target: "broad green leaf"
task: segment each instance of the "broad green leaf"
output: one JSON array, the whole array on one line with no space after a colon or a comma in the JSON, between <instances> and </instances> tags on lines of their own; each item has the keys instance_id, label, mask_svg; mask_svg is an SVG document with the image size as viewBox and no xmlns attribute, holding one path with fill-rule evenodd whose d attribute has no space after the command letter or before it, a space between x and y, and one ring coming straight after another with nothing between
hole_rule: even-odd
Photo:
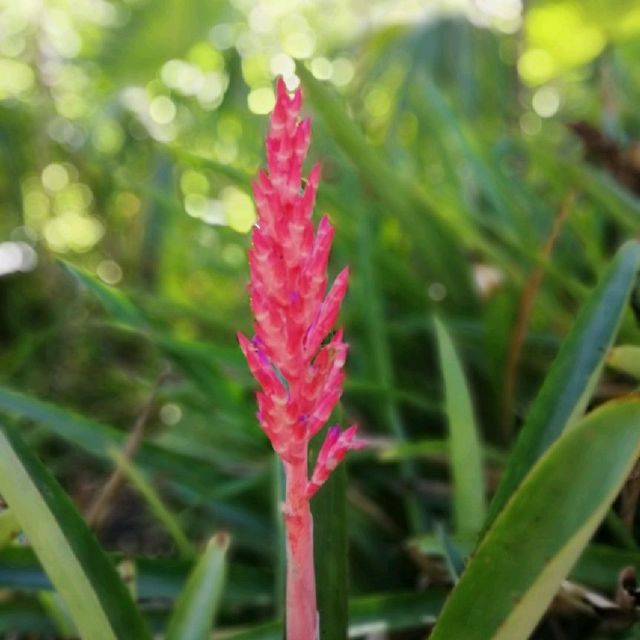
<instances>
[{"instance_id":1,"label":"broad green leaf","mask_svg":"<svg viewBox=\"0 0 640 640\"><path fill-rule=\"evenodd\" d=\"M607 365L611 368L617 371L633 377L640 380L640 347L631 345L621 345L612 349L609 354L607 360Z\"/></svg>"},{"instance_id":2,"label":"broad green leaf","mask_svg":"<svg viewBox=\"0 0 640 640\"><path fill-rule=\"evenodd\" d=\"M610 403L591 413L555 442L532 469L510 500L480 544L447 602L430 640L461 638L467 640L505 640L528 637L566 576L593 534L621 487L640 453L640 398Z\"/></svg>"},{"instance_id":3,"label":"broad green leaf","mask_svg":"<svg viewBox=\"0 0 640 640\"><path fill-rule=\"evenodd\" d=\"M211 540L187 581L186 585L176 603L175 610L167 629L166 640L206 640L210 637L225 582L226 566L226 553L229 543L228 534L218 533Z\"/></svg>"},{"instance_id":4,"label":"broad green leaf","mask_svg":"<svg viewBox=\"0 0 640 640\"><path fill-rule=\"evenodd\" d=\"M635 284L640 262L640 242L630 241L622 246L597 286L580 311L573 327L563 343L528 414L490 507L487 526L492 522L533 464L565 429L583 413L597 382L608 352L615 338Z\"/></svg>"},{"instance_id":5,"label":"broad green leaf","mask_svg":"<svg viewBox=\"0 0 640 640\"><path fill-rule=\"evenodd\" d=\"M18 520L53 584L65 601L81 636L95 640L116 640L127 637L144 639L150 637L141 617L108 557L104 553L69 499L53 477L12 428L0 427L0 490Z\"/></svg>"},{"instance_id":6,"label":"broad green leaf","mask_svg":"<svg viewBox=\"0 0 640 640\"><path fill-rule=\"evenodd\" d=\"M442 321L434 317L442 376L444 381L445 400L449 434L449 446L453 479L453 501L455 529L459 535L473 538L481 531L486 514L485 481L482 457L482 451L468 387L463 369L450 336Z\"/></svg>"},{"instance_id":7,"label":"broad green leaf","mask_svg":"<svg viewBox=\"0 0 640 640\"><path fill-rule=\"evenodd\" d=\"M571 571L569 577L573 580L592 588L611 593L617 583L621 569L626 566L640 566L640 551L636 550L621 549L597 544L590 544L586 548ZM426 534L415 539L410 543L415 550L430 557L440 556L444 557L445 553L442 547L442 543L437 534ZM468 540L454 538L453 542L462 553L467 556L473 552L473 547Z\"/></svg>"},{"instance_id":8,"label":"broad green leaf","mask_svg":"<svg viewBox=\"0 0 640 640\"><path fill-rule=\"evenodd\" d=\"M154 488L141 471L137 468L133 462L126 457L117 449L111 448L108 453L114 460L117 466L122 469L127 478L143 497L147 503L151 511L173 539L177 548L184 557L191 557L195 554L193 546L183 531L179 522L164 504Z\"/></svg>"}]
</instances>

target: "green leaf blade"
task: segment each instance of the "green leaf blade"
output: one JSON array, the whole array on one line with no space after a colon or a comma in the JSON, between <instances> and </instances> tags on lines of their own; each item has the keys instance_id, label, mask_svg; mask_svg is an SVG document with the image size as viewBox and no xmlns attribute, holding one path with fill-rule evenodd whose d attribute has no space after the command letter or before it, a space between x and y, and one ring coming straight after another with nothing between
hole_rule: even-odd
<instances>
[{"instance_id":1,"label":"green leaf blade","mask_svg":"<svg viewBox=\"0 0 640 640\"><path fill-rule=\"evenodd\" d=\"M435 640L464 637L469 640L504 640L515 637L527 637L539 620L563 579L569 572L611 504L640 453L640 397L629 400L612 402L593 412L560 438L540 459L500 514L480 545L446 604L431 638Z\"/></svg>"},{"instance_id":2,"label":"green leaf blade","mask_svg":"<svg viewBox=\"0 0 640 640\"><path fill-rule=\"evenodd\" d=\"M0 490L10 506L55 587L63 598L82 637L98 640L115 640L126 637L149 639L149 634L141 617L113 566L60 486L14 430L3 426L0 430Z\"/></svg>"},{"instance_id":3,"label":"green leaf blade","mask_svg":"<svg viewBox=\"0 0 640 640\"><path fill-rule=\"evenodd\" d=\"M436 331L442 376L444 381L446 412L448 418L450 455L453 478L453 502L456 530L459 535L473 538L481 531L486 515L485 481L482 458L482 452L468 386L463 369L450 336L443 322L436 317L434 320Z\"/></svg>"},{"instance_id":4,"label":"green leaf blade","mask_svg":"<svg viewBox=\"0 0 640 640\"><path fill-rule=\"evenodd\" d=\"M607 354L615 338L635 283L640 264L640 242L630 241L623 245L590 297L580 311L573 327L563 344L538 394L510 456L509 461L489 509L487 527L492 523L515 489L535 462L573 420L580 416L586 406L604 365Z\"/></svg>"},{"instance_id":5,"label":"green leaf blade","mask_svg":"<svg viewBox=\"0 0 640 640\"><path fill-rule=\"evenodd\" d=\"M139 329L144 329L147 325L146 321L142 315L129 299L122 294L118 289L105 285L84 270L70 263L63 261L59 261L65 270L71 275L96 297L100 302L108 313L118 322L126 326L130 326Z\"/></svg>"},{"instance_id":6,"label":"green leaf blade","mask_svg":"<svg viewBox=\"0 0 640 640\"><path fill-rule=\"evenodd\" d=\"M333 472L325 484L312 501L312 509L314 521L315 566L318 610L320 622L320 640L346 640L348 625L348 548L346 494L347 481L346 464L342 463Z\"/></svg>"},{"instance_id":7,"label":"green leaf blade","mask_svg":"<svg viewBox=\"0 0 640 640\"><path fill-rule=\"evenodd\" d=\"M207 640L210 636L213 627L214 619L221 598L226 576L226 554L229 544L228 534L218 533L210 541L204 553L188 578L187 583L177 602L166 633L166 640Z\"/></svg>"}]
</instances>

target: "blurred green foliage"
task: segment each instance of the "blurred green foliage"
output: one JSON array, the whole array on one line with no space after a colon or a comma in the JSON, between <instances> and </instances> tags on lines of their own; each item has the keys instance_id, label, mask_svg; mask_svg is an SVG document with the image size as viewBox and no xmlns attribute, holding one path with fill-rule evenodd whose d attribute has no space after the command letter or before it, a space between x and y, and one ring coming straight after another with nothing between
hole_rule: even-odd
<instances>
[{"instance_id":1,"label":"blurred green foliage","mask_svg":"<svg viewBox=\"0 0 640 640\"><path fill-rule=\"evenodd\" d=\"M351 555L352 611L367 613L368 593L395 592L380 605L399 628L415 626L440 606L441 591L424 598L426 612L415 608L415 585L448 583L445 569L406 542L452 520L443 391L431 316L434 309L445 318L469 381L491 490L506 452L577 309L620 244L640 229L640 64L640 11L634 2L531 1L524 15L519 0L463 2L327 2L132 0L0 0L0 411L4 420L14 422L86 514L113 468L112 446L122 447L127 433L149 404L145 441L134 460L134 473L164 504L151 509L129 485L116 498L98 535L109 551L171 557L175 543L154 514L169 509L190 540L203 544L217 529L231 532L229 583L218 614L221 625L268 621L281 611L278 476L268 443L256 425L252 382L235 341L235 330L249 331L246 252L255 215L249 186L263 160L263 140L277 74L294 87L301 77L314 131L311 154L324 168L318 208L328 212L337 229L333 261L352 266L352 283L342 320L350 347L344 417L359 423L373 445L350 458L347 508ZM0 624L49 629L38 600L19 596L14 608L0 604ZM39 588L32 558L12 564L3 558L0 551L0 586ZM637 383L609 371L596 390L594 402L626 393ZM527 287L537 269L541 275L519 349L513 337ZM147 592L187 569L143 569ZM624 317L619 343L638 343L639 331L630 312ZM571 209L556 232L553 227L567 201ZM172 582L161 597L174 598L179 589ZM600 542L615 543L618 538L605 529ZM611 590L619 565L608 564ZM552 235L550 259L542 249Z\"/></svg>"}]
</instances>

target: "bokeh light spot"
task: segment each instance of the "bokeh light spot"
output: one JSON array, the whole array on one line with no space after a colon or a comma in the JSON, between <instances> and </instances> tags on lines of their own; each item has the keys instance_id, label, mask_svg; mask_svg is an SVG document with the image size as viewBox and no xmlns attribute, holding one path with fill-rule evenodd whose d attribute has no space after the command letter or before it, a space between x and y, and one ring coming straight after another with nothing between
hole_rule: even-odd
<instances>
[{"instance_id":1,"label":"bokeh light spot","mask_svg":"<svg viewBox=\"0 0 640 640\"><path fill-rule=\"evenodd\" d=\"M180 179L180 183L181 189L185 195L191 193L203 195L207 195L209 188L209 183L205 175L197 171L189 169L189 170L184 171Z\"/></svg>"},{"instance_id":2,"label":"bokeh light spot","mask_svg":"<svg viewBox=\"0 0 640 640\"><path fill-rule=\"evenodd\" d=\"M256 114L263 115L270 113L275 103L275 97L273 89L269 86L252 90L248 95L247 101L250 111Z\"/></svg>"},{"instance_id":3,"label":"bokeh light spot","mask_svg":"<svg viewBox=\"0 0 640 640\"><path fill-rule=\"evenodd\" d=\"M112 120L103 120L98 123L91 133L91 139L94 146L98 151L109 155L117 153L122 147L125 138L123 130L118 123Z\"/></svg>"},{"instance_id":4,"label":"bokeh light spot","mask_svg":"<svg viewBox=\"0 0 640 640\"><path fill-rule=\"evenodd\" d=\"M20 61L8 59L0 59L0 99L16 96L23 94L30 90L34 84L35 78L33 71L30 66Z\"/></svg>"},{"instance_id":5,"label":"bokeh light spot","mask_svg":"<svg viewBox=\"0 0 640 640\"><path fill-rule=\"evenodd\" d=\"M295 63L292 57L284 53L278 53L271 57L269 64L270 70L274 78L275 77L280 76L285 77L292 76L295 72Z\"/></svg>"},{"instance_id":6,"label":"bokeh light spot","mask_svg":"<svg viewBox=\"0 0 640 640\"><path fill-rule=\"evenodd\" d=\"M161 408L159 413L161 421L167 426L173 426L179 423L182 417L182 411L179 405L172 403L165 403Z\"/></svg>"},{"instance_id":7,"label":"bokeh light spot","mask_svg":"<svg viewBox=\"0 0 640 640\"><path fill-rule=\"evenodd\" d=\"M555 75L557 68L556 64L550 53L542 49L531 49L522 54L518 63L518 71L523 80L529 84L533 85L540 84L550 79Z\"/></svg>"},{"instance_id":8,"label":"bokeh light spot","mask_svg":"<svg viewBox=\"0 0 640 640\"><path fill-rule=\"evenodd\" d=\"M532 112L528 112L523 114L520 118L520 127L523 133L527 135L532 136L537 135L541 131L542 125L541 120L539 116Z\"/></svg>"},{"instance_id":9,"label":"bokeh light spot","mask_svg":"<svg viewBox=\"0 0 640 640\"><path fill-rule=\"evenodd\" d=\"M242 247L235 243L227 243L222 250L222 260L233 267L239 267L243 265L245 261L245 253Z\"/></svg>"},{"instance_id":10,"label":"bokeh light spot","mask_svg":"<svg viewBox=\"0 0 640 640\"><path fill-rule=\"evenodd\" d=\"M549 118L556 114L560 105L560 97L558 91L552 87L546 86L535 91L532 98L532 105L534 110L540 117Z\"/></svg>"},{"instance_id":11,"label":"bokeh light spot","mask_svg":"<svg viewBox=\"0 0 640 640\"><path fill-rule=\"evenodd\" d=\"M124 191L119 193L118 193L115 199L115 207L118 213L125 218L132 218L141 212L141 202L139 197L133 193L128 191Z\"/></svg>"},{"instance_id":12,"label":"bokeh light spot","mask_svg":"<svg viewBox=\"0 0 640 640\"><path fill-rule=\"evenodd\" d=\"M315 77L321 80L327 80L331 79L333 72L333 67L331 63L327 58L321 57L317 57L312 60L310 66L311 71Z\"/></svg>"},{"instance_id":13,"label":"bokeh light spot","mask_svg":"<svg viewBox=\"0 0 640 640\"><path fill-rule=\"evenodd\" d=\"M335 85L340 87L345 86L351 81L354 75L354 67L352 62L345 58L336 58L332 64L333 71L331 80Z\"/></svg>"},{"instance_id":14,"label":"bokeh light spot","mask_svg":"<svg viewBox=\"0 0 640 640\"><path fill-rule=\"evenodd\" d=\"M17 272L27 272L33 270L37 264L37 255L33 248L28 244L24 242L11 242L0 242L0 276L6 275Z\"/></svg>"},{"instance_id":15,"label":"bokeh light spot","mask_svg":"<svg viewBox=\"0 0 640 640\"><path fill-rule=\"evenodd\" d=\"M221 197L224 207L227 224L233 229L241 233L248 233L256 220L256 211L252 199L244 192L234 187L230 186L225 188L222 192Z\"/></svg>"},{"instance_id":16,"label":"bokeh light spot","mask_svg":"<svg viewBox=\"0 0 640 640\"><path fill-rule=\"evenodd\" d=\"M80 253L90 250L102 237L104 233L104 228L101 222L93 216L83 215L76 212L68 212L47 221L44 230L44 237L51 249L58 252L74 251Z\"/></svg>"},{"instance_id":17,"label":"bokeh light spot","mask_svg":"<svg viewBox=\"0 0 640 640\"><path fill-rule=\"evenodd\" d=\"M23 203L25 222L32 227L39 227L48 217L50 209L50 201L46 194L39 190L28 190L23 197Z\"/></svg>"},{"instance_id":18,"label":"bokeh light spot","mask_svg":"<svg viewBox=\"0 0 640 640\"><path fill-rule=\"evenodd\" d=\"M316 39L314 33L308 29L303 31L286 34L283 41L283 49L294 58L299 59L306 59L312 56L316 47Z\"/></svg>"},{"instance_id":19,"label":"bokeh light spot","mask_svg":"<svg viewBox=\"0 0 640 640\"><path fill-rule=\"evenodd\" d=\"M171 123L174 119L176 115L176 106L169 97L160 95L162 96L157 96L149 103L149 114L151 117L157 124L164 125Z\"/></svg>"},{"instance_id":20,"label":"bokeh light spot","mask_svg":"<svg viewBox=\"0 0 640 640\"><path fill-rule=\"evenodd\" d=\"M195 218L202 218L207 209L207 199L204 195L197 193L188 193L185 198L185 208L188 214L189 215Z\"/></svg>"},{"instance_id":21,"label":"bokeh light spot","mask_svg":"<svg viewBox=\"0 0 640 640\"><path fill-rule=\"evenodd\" d=\"M51 192L56 192L62 190L69 182L69 175L67 170L63 165L56 163L50 163L42 172L41 179L45 188Z\"/></svg>"},{"instance_id":22,"label":"bokeh light spot","mask_svg":"<svg viewBox=\"0 0 640 640\"><path fill-rule=\"evenodd\" d=\"M233 24L225 23L221 23L212 28L209 33L209 39L216 48L220 50L224 50L228 49L234 45L236 40L236 29Z\"/></svg>"},{"instance_id":23,"label":"bokeh light spot","mask_svg":"<svg viewBox=\"0 0 640 640\"><path fill-rule=\"evenodd\" d=\"M116 285L122 280L123 274L122 270L119 264L112 260L108 259L100 262L96 269L96 273L101 280L107 284L112 285Z\"/></svg>"}]
</instances>

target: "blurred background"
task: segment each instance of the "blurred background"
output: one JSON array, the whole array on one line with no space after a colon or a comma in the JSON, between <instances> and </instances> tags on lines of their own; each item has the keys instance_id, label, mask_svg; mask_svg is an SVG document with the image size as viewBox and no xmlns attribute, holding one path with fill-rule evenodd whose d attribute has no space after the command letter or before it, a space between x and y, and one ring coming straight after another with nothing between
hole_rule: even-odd
<instances>
[{"instance_id":1,"label":"blurred background","mask_svg":"<svg viewBox=\"0 0 640 640\"><path fill-rule=\"evenodd\" d=\"M0 408L4 419L21 423L31 443L93 523L106 548L132 554L172 557L183 548L131 481L100 497L114 466L108 450L134 430L146 443L132 455L143 486L152 487L189 543L199 544L218 529L233 535L231 587L221 615L226 625L269 619L278 609L278 470L267 441L256 425L253 384L235 341L236 330L250 331L246 253L255 216L249 185L264 161L263 143L277 75L292 89L303 82L306 112L313 118L312 159L324 165L318 209L327 212L337 229L331 271L350 263L353 277L341 320L350 346L343 421L357 421L373 445L351 457L348 490L353 594L414 591L439 578L423 551L436 523L449 521L450 491L440 377L430 321L435 309L448 323L469 376L492 485L522 417L580 304L620 243L638 234L640 219L640 5L634 1L415 0L297 0L0 0ZM598 390L600 399L628 389L628 382L609 375ZM636 340L639 333L629 317L622 337Z\"/></svg>"}]
</instances>

